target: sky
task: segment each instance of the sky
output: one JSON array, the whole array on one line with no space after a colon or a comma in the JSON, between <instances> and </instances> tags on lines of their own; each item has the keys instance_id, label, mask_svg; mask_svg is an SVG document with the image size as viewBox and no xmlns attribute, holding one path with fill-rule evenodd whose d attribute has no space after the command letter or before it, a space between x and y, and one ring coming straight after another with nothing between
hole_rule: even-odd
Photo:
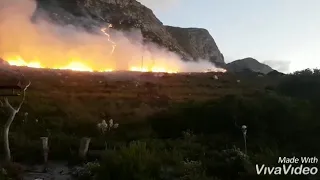
<instances>
[{"instance_id":1,"label":"sky","mask_svg":"<svg viewBox=\"0 0 320 180\"><path fill-rule=\"evenodd\" d=\"M214 38L221 52L224 54L226 62L247 57L252 57L271 66L272 67L283 72L291 72L308 68L320 68L320 0L196 0L138 0L143 4L152 9L158 18L166 25L185 27L193 27L206 28Z\"/></svg>"}]
</instances>

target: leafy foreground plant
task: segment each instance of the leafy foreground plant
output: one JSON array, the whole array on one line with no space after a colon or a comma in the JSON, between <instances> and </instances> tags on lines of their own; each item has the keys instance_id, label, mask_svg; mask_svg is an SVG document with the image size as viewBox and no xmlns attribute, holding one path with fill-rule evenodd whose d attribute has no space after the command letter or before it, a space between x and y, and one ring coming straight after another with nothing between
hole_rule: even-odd
<instances>
[{"instance_id":1,"label":"leafy foreground plant","mask_svg":"<svg viewBox=\"0 0 320 180\"><path fill-rule=\"evenodd\" d=\"M147 148L147 143L137 141L129 144L128 147L123 147L118 150L107 150L100 164L95 164L94 166L86 164L84 168L78 174L81 179L110 180L149 180L153 179L170 180L178 179L185 180L191 180L202 179L200 180L213 179L206 177L201 161L197 161L183 160L182 156L174 150L168 151L162 151Z\"/></svg>"},{"instance_id":2,"label":"leafy foreground plant","mask_svg":"<svg viewBox=\"0 0 320 180\"><path fill-rule=\"evenodd\" d=\"M3 180L7 180L10 178L8 178L6 170L3 168L1 168L0 171L0 179Z\"/></svg>"}]
</instances>

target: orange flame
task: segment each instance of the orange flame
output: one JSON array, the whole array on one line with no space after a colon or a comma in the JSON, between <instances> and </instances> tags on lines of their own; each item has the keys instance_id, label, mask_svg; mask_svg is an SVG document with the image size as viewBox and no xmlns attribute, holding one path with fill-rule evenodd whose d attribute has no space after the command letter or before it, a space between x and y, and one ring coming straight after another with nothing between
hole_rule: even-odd
<instances>
[{"instance_id":1,"label":"orange flame","mask_svg":"<svg viewBox=\"0 0 320 180\"><path fill-rule=\"evenodd\" d=\"M77 71L98 72L110 72L114 71L114 68L107 68L95 69L90 66L91 65L84 63L89 61L81 60L74 60L76 59L70 60L68 64L62 66L48 67L41 65L40 61L35 60L33 61L28 62L24 60L21 56L14 56L11 58L4 58L10 65L17 66L24 66L32 68L46 68L57 69L68 70ZM149 72L174 73L178 73L179 71L177 68L169 69L164 66L160 66L152 65L145 67L147 66L138 67L140 66L131 65L133 66L128 67L129 72L130 71L141 72ZM214 69L210 69L203 71L204 73L211 72L221 72L225 74L226 70L222 68L212 68Z\"/></svg>"},{"instance_id":2,"label":"orange flame","mask_svg":"<svg viewBox=\"0 0 320 180\"><path fill-rule=\"evenodd\" d=\"M7 60L9 61L7 62L11 65L18 66L25 66L35 68L43 68L40 63L41 62L36 61L32 61L28 63L23 60L20 56L16 56L15 58Z\"/></svg>"},{"instance_id":3,"label":"orange flame","mask_svg":"<svg viewBox=\"0 0 320 180\"><path fill-rule=\"evenodd\" d=\"M67 69L75 71L84 71L93 72L93 69L83 63L75 61L72 62L68 64L68 65L64 67L59 67L54 69Z\"/></svg>"},{"instance_id":4,"label":"orange flame","mask_svg":"<svg viewBox=\"0 0 320 180\"><path fill-rule=\"evenodd\" d=\"M87 59L79 57L75 58L79 54L72 55L70 59L70 55L65 59L66 64L61 64L57 65L57 64L52 65L52 63L49 68L45 66L40 62L45 62L44 59L39 60L39 58L34 57L33 59L31 55L32 60L28 58L25 59L22 52L22 54L1 54L6 61L11 65L18 66L24 66L34 68L43 68L60 69L76 71L100 72L110 72L115 70L115 67L107 67L102 65L100 66L94 65L92 59ZM147 64L151 60L147 58L145 64L139 67L139 60L129 65L127 70L131 71L146 72L176 73L180 71L177 64L173 64L176 66L168 68L168 64L162 64L167 60L159 59L159 64L155 65L156 60L152 58L152 63ZM107 37L107 41L112 44L112 48L109 55L113 55L116 47L116 43L111 40L111 36L108 32L108 28L112 28L111 24L107 27L101 29L101 32ZM224 69L218 69L219 72L225 72Z\"/></svg>"},{"instance_id":5,"label":"orange flame","mask_svg":"<svg viewBox=\"0 0 320 180\"><path fill-rule=\"evenodd\" d=\"M16 66L24 66L34 68L45 68L60 69L65 70L82 71L95 72L93 71L104 72L111 72L115 70L111 68L99 69L95 69L91 68L91 66L85 63L83 63L87 61L77 60L71 60L71 62L65 66L47 67L41 65L40 61L34 61L26 62L22 57L18 56L15 56L11 58L5 58L7 62L11 65ZM152 66L150 67L142 67L132 66L127 70L131 71L144 72L161 72L172 73L176 73L179 71L175 70L169 70L163 67Z\"/></svg>"}]
</instances>

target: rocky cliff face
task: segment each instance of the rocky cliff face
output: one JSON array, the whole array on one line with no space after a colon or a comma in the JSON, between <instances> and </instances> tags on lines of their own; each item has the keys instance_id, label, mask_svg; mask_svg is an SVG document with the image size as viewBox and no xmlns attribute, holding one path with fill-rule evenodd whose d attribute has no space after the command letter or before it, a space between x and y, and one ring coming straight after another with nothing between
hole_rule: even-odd
<instances>
[{"instance_id":1,"label":"rocky cliff face","mask_svg":"<svg viewBox=\"0 0 320 180\"><path fill-rule=\"evenodd\" d=\"M185 28L166 26L167 29L171 34L177 41L184 51L189 53L194 60L201 59L208 60L218 65L223 65L225 64L223 55L222 54L216 44L215 41L208 31L209 30L198 28Z\"/></svg>"},{"instance_id":2,"label":"rocky cliff face","mask_svg":"<svg viewBox=\"0 0 320 180\"><path fill-rule=\"evenodd\" d=\"M177 53L185 60L190 60L205 59L218 64L224 64L223 57L209 32L203 29L189 28L181 28L167 27L155 16L151 10L135 0L37 0L39 3L38 13L43 10L48 11L53 21L65 24L72 24L81 25L90 29L90 27L103 23L111 23L115 29L126 30L133 28L137 28L141 30L142 34L146 41L150 41L165 47L169 50Z\"/></svg>"},{"instance_id":3,"label":"rocky cliff face","mask_svg":"<svg viewBox=\"0 0 320 180\"><path fill-rule=\"evenodd\" d=\"M265 64L260 63L260 62L255 59L251 58L247 58L243 59L237 60L227 64L226 66L228 71L233 72L240 72L244 71L249 70L256 72L258 72L266 74L274 70L269 66Z\"/></svg>"}]
</instances>

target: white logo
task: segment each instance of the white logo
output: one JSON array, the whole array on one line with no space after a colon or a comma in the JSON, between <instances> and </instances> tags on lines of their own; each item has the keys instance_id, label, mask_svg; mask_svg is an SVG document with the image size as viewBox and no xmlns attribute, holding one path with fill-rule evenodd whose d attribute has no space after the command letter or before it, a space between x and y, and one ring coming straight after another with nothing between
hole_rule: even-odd
<instances>
[{"instance_id":1,"label":"white logo","mask_svg":"<svg viewBox=\"0 0 320 180\"><path fill-rule=\"evenodd\" d=\"M277 166L267 166L264 164L260 165L256 164L256 171L258 175L316 175L318 172L318 167L315 165L318 163L318 159L315 157L301 157L300 159L295 157L290 158L284 157L279 157L278 162L278 163L283 165Z\"/></svg>"}]
</instances>

